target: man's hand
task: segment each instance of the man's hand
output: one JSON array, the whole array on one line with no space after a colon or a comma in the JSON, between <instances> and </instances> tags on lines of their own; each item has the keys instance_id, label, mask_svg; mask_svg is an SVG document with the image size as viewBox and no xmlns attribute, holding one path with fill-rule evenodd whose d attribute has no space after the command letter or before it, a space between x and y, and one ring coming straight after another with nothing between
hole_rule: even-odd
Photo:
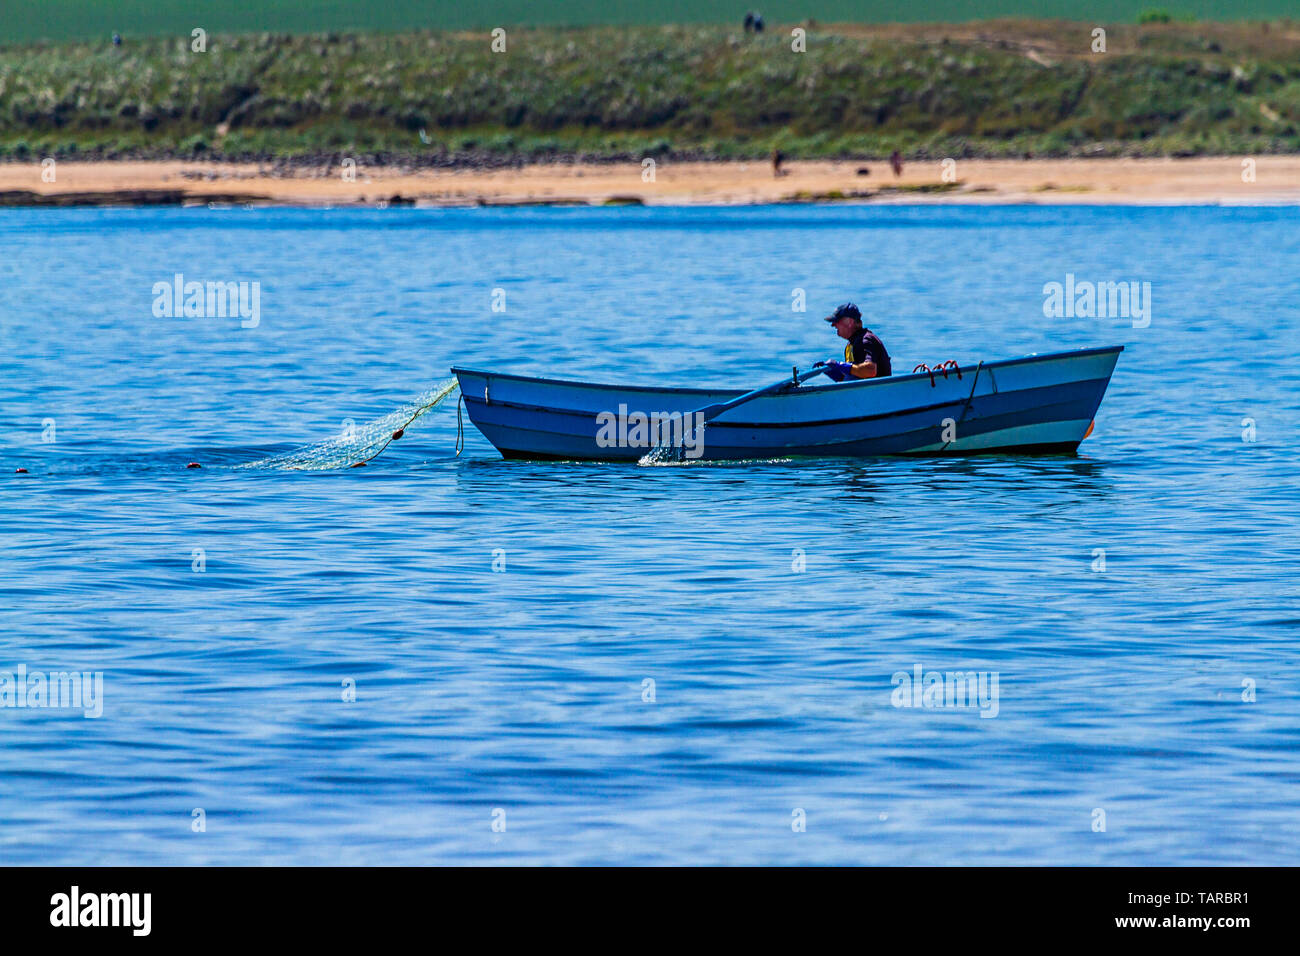
<instances>
[{"instance_id":1,"label":"man's hand","mask_svg":"<svg viewBox=\"0 0 1300 956\"><path fill-rule=\"evenodd\" d=\"M825 372L833 381L840 382L852 377L852 366L850 363L841 361L831 361L824 364Z\"/></svg>"}]
</instances>

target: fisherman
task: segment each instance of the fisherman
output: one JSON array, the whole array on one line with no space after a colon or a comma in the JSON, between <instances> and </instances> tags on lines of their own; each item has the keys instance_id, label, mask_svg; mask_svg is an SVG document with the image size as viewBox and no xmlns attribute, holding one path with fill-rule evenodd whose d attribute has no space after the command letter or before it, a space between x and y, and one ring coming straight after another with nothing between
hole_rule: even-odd
<instances>
[{"instance_id":1,"label":"fisherman","mask_svg":"<svg viewBox=\"0 0 1300 956\"><path fill-rule=\"evenodd\" d=\"M847 341L844 352L844 361L819 362L815 367L824 367L826 374L836 382L854 378L869 378L890 376L892 372L890 357L882 341L872 332L864 327L861 318L861 312L855 304L849 302L839 306L825 320L833 326L839 336Z\"/></svg>"}]
</instances>

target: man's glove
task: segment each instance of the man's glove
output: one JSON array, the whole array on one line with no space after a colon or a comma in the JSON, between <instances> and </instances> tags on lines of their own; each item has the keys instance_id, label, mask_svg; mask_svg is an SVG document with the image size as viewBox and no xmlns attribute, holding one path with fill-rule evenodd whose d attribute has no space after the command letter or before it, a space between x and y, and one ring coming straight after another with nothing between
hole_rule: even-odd
<instances>
[{"instance_id":1,"label":"man's glove","mask_svg":"<svg viewBox=\"0 0 1300 956\"><path fill-rule=\"evenodd\" d=\"M850 363L841 361L832 361L826 363L824 367L825 372L834 382L840 382L852 377L852 367Z\"/></svg>"}]
</instances>

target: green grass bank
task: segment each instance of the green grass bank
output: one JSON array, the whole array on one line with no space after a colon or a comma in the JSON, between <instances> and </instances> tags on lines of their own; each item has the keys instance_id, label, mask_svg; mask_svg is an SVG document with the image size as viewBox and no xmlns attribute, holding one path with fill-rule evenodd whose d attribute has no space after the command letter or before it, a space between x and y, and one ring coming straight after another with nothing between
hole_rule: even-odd
<instances>
[{"instance_id":1,"label":"green grass bank","mask_svg":"<svg viewBox=\"0 0 1300 956\"><path fill-rule=\"evenodd\" d=\"M898 149L910 157L1262 154L1300 151L1300 22L1162 23L1108 27L1105 53L1092 52L1092 24L1063 21L996 21L957 25L830 26L773 23L761 36L721 26L541 28L506 31L506 52L493 52L488 33L210 35L204 52L194 52L190 36L0 47L0 159L26 161L38 156L101 158L313 159L343 155L414 164L503 163L572 157L593 159L659 155L706 158L762 157L778 148L791 157L877 157ZM795 26L806 31L806 52L793 51Z\"/></svg>"}]
</instances>

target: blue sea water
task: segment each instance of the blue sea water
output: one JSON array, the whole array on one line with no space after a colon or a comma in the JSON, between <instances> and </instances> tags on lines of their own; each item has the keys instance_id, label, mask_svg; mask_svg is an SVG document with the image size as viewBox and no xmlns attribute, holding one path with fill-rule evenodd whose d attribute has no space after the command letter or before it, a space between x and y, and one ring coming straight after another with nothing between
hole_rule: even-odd
<instances>
[{"instance_id":1,"label":"blue sea water","mask_svg":"<svg viewBox=\"0 0 1300 956\"><path fill-rule=\"evenodd\" d=\"M0 708L0 862L11 864L735 863L740 864L1291 864L1300 845L1300 480L1300 210L1267 208L811 207L561 210L3 210L0 222L0 670L103 672L102 717L67 708ZM231 469L381 415L441 380L452 363L618 382L758 386L840 348L819 316L852 297L905 372L919 361L994 359L1088 345L1126 345L1092 436L1075 457L804 461L677 467L504 462L470 425L457 459L455 401L446 402L366 468L321 472ZM1151 320L1044 317L1043 285L1076 279L1151 282ZM155 317L153 285L186 279L260 282L260 320ZM997 709L894 706L896 673L996 673Z\"/></svg>"}]
</instances>

